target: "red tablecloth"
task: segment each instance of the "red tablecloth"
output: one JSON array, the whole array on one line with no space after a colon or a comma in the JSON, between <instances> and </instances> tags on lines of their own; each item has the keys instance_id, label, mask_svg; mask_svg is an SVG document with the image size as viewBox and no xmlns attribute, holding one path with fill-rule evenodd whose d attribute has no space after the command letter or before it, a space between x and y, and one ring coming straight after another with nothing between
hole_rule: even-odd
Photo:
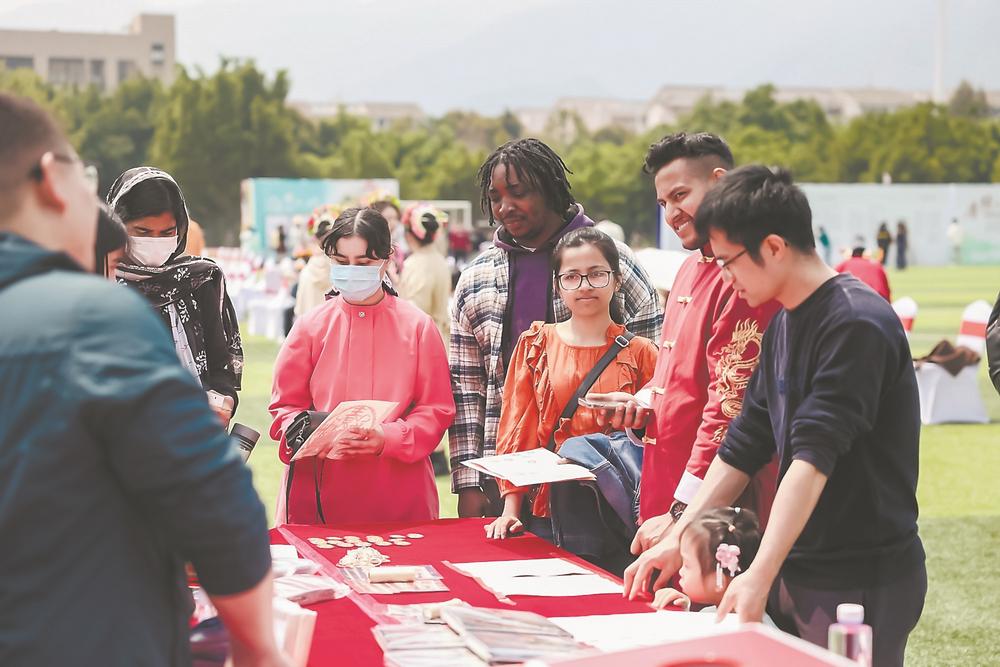
<instances>
[{"instance_id":1,"label":"red tablecloth","mask_svg":"<svg viewBox=\"0 0 1000 667\"><path fill-rule=\"evenodd\" d=\"M424 538L411 540L411 546L376 547L390 556L392 565L432 565L440 572L450 591L434 593L404 593L393 595L353 596L311 606L318 614L309 662L310 666L349 665L362 667L383 665L382 653L370 630L375 623L362 608L372 602L386 604L407 604L443 601L458 597L475 606L525 610L551 617L643 612L652 610L647 604L627 601L617 594L562 598L517 596L510 599L515 606L502 602L472 579L459 573L441 562L448 561L454 563L560 557L571 560L605 576L609 575L549 543L530 534L504 540L486 540L484 533L485 519L448 519L418 524L389 523L358 526L311 526L287 525L272 531L272 543L289 543L283 532L301 541L312 537L386 535L397 533L421 533ZM314 559L323 558L334 563L346 552L342 549L317 550L306 542L303 555Z\"/></svg>"}]
</instances>

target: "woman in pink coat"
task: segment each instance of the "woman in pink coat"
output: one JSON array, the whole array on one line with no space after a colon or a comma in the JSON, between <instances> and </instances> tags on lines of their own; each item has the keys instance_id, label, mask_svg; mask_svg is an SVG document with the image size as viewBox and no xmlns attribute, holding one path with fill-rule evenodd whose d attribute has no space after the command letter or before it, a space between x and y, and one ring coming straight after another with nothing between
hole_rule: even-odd
<instances>
[{"instance_id":1,"label":"woman in pink coat","mask_svg":"<svg viewBox=\"0 0 1000 667\"><path fill-rule=\"evenodd\" d=\"M432 318L398 296L383 280L393 249L387 220L374 209L351 208L339 215L321 245L332 261L331 276L334 296L296 321L276 360L270 411L273 417L270 435L280 442L279 457L288 465L276 514L276 523L325 524L428 520L438 518L438 499L430 457L455 415L446 351ZM292 462L293 455L322 420L342 402L361 400L389 401L398 404L386 419L374 428L348 431L315 455Z\"/></svg>"}]
</instances>

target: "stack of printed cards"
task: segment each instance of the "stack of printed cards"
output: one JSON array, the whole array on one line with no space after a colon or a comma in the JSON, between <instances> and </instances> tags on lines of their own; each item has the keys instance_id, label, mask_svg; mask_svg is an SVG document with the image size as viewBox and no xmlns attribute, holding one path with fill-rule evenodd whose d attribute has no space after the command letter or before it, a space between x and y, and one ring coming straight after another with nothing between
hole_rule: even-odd
<instances>
[{"instance_id":1,"label":"stack of printed cards","mask_svg":"<svg viewBox=\"0 0 1000 667\"><path fill-rule=\"evenodd\" d=\"M436 569L428 565L421 566L407 566L406 570L412 570L412 580L379 582L373 581L370 572L377 572L380 568L347 567L340 570L347 584L358 593L369 594L392 594L410 592L440 592L449 590L442 580L441 576Z\"/></svg>"},{"instance_id":2,"label":"stack of printed cards","mask_svg":"<svg viewBox=\"0 0 1000 667\"><path fill-rule=\"evenodd\" d=\"M378 643L384 652L395 650L406 650L424 648L465 648L465 643L451 628L441 625L430 626L422 624L377 625L372 631Z\"/></svg>"},{"instance_id":3,"label":"stack of printed cards","mask_svg":"<svg viewBox=\"0 0 1000 667\"><path fill-rule=\"evenodd\" d=\"M432 648L389 651L384 654L384 667L485 667L489 664L480 659L468 649L464 648Z\"/></svg>"},{"instance_id":4,"label":"stack of printed cards","mask_svg":"<svg viewBox=\"0 0 1000 667\"><path fill-rule=\"evenodd\" d=\"M466 646L479 657L490 663L519 663L536 658L557 657L590 650L588 646L578 641L568 632L541 615L523 611L452 607L442 611L442 618L464 641Z\"/></svg>"},{"instance_id":5,"label":"stack of printed cards","mask_svg":"<svg viewBox=\"0 0 1000 667\"><path fill-rule=\"evenodd\" d=\"M486 664L467 649L464 642L456 633L446 626L435 626L420 624L408 624L406 625L381 625L373 628L373 633L384 653L384 664L393 667L482 667Z\"/></svg>"},{"instance_id":6,"label":"stack of printed cards","mask_svg":"<svg viewBox=\"0 0 1000 667\"><path fill-rule=\"evenodd\" d=\"M456 606L470 606L466 601L454 598L443 602L410 604L387 604L381 611L384 615L394 619L403 624L445 624L440 614L445 608Z\"/></svg>"},{"instance_id":7,"label":"stack of printed cards","mask_svg":"<svg viewBox=\"0 0 1000 667\"><path fill-rule=\"evenodd\" d=\"M291 575L275 578L273 582L275 596L286 598L301 605L309 605L346 596L351 591L347 586L328 577L321 575Z\"/></svg>"}]
</instances>

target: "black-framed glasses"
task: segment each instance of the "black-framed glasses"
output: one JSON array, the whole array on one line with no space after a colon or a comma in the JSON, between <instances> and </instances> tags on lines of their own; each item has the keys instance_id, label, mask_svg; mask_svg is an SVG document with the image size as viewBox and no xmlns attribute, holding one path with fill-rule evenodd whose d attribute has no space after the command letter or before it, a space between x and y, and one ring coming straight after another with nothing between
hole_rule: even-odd
<instances>
[{"instance_id":1,"label":"black-framed glasses","mask_svg":"<svg viewBox=\"0 0 1000 667\"><path fill-rule=\"evenodd\" d=\"M740 252L731 258L727 260L717 259L716 263L721 270L728 271L729 266L738 259L747 253L748 253L749 249L745 249Z\"/></svg>"},{"instance_id":2,"label":"black-framed glasses","mask_svg":"<svg viewBox=\"0 0 1000 667\"><path fill-rule=\"evenodd\" d=\"M594 270L584 274L572 272L558 275L557 277L560 288L568 291L572 291L581 288L584 279L591 288L599 289L607 287L611 282L612 271L608 270Z\"/></svg>"},{"instance_id":3,"label":"black-framed glasses","mask_svg":"<svg viewBox=\"0 0 1000 667\"><path fill-rule=\"evenodd\" d=\"M49 151L55 160L61 162L68 164L72 164L83 161L77 156L53 151ZM33 180L41 180L42 176L41 158L39 158L38 162L34 165L29 173L29 177Z\"/></svg>"}]
</instances>

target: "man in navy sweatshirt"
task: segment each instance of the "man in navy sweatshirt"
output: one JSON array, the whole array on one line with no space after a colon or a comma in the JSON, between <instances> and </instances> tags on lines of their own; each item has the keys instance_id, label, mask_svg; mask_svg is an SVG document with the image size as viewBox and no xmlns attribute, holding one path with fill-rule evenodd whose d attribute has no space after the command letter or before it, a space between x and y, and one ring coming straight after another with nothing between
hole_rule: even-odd
<instances>
[{"instance_id":1,"label":"man in navy sweatshirt","mask_svg":"<svg viewBox=\"0 0 1000 667\"><path fill-rule=\"evenodd\" d=\"M251 482L251 476L209 405L198 381L179 363L169 331L139 295L92 274L99 201L85 178L83 163L51 118L32 101L0 92L0 394L0 665L135 665L181 667L191 664L189 620L192 604L184 564L192 563L227 628L235 666L280 667L288 664L278 652L273 629L271 567L265 512Z\"/></svg>"},{"instance_id":2,"label":"man in navy sweatshirt","mask_svg":"<svg viewBox=\"0 0 1000 667\"><path fill-rule=\"evenodd\" d=\"M653 588L662 587L679 567L678 541L685 528L704 509L733 503L754 473L777 456L779 484L769 521L753 564L733 579L719 607L719 616L734 610L743 621L761 621L765 608L780 628L824 646L839 603L861 603L865 608L865 620L874 630L874 665L902 665L907 638L921 616L927 585L924 550L917 531L919 404L913 364L903 328L888 302L851 275L835 273L816 253L808 201L786 172L750 165L734 171L706 196L694 224L709 235L717 260L736 290L752 306L774 298L783 306L766 331L759 365L745 394L742 412L733 422L695 498L669 537L644 554L626 574L626 593L634 597L646 590L653 568L662 570Z\"/></svg>"}]
</instances>

